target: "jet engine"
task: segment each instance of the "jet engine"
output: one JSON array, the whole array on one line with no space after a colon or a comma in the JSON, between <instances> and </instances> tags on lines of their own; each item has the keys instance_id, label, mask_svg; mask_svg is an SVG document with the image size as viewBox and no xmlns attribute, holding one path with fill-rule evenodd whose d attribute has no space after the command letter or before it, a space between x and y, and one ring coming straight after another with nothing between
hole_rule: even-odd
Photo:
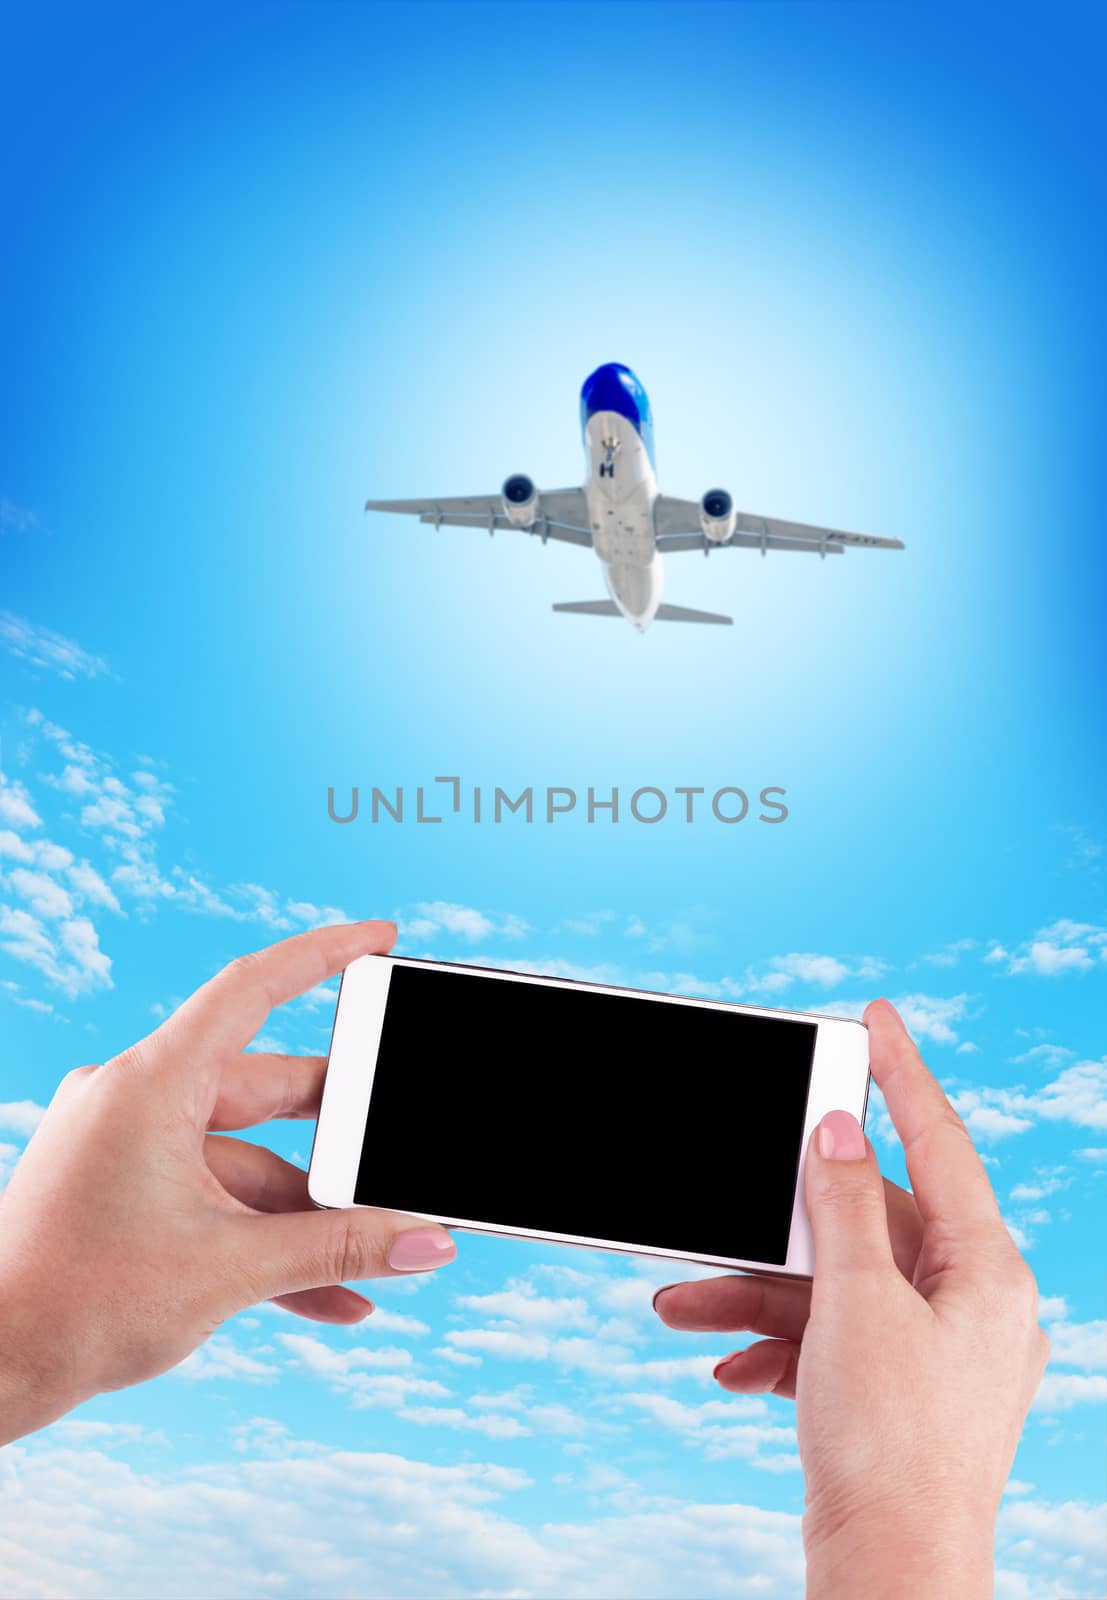
<instances>
[{"instance_id":1,"label":"jet engine","mask_svg":"<svg viewBox=\"0 0 1107 1600\"><path fill-rule=\"evenodd\" d=\"M501 489L504 512L510 522L516 526L525 528L533 526L538 514L538 492L534 483L529 477L523 474L516 474L507 478Z\"/></svg>"},{"instance_id":2,"label":"jet engine","mask_svg":"<svg viewBox=\"0 0 1107 1600\"><path fill-rule=\"evenodd\" d=\"M714 544L725 544L733 537L736 525L736 513L732 496L724 489L715 488L707 491L700 501L700 520L705 539Z\"/></svg>"}]
</instances>

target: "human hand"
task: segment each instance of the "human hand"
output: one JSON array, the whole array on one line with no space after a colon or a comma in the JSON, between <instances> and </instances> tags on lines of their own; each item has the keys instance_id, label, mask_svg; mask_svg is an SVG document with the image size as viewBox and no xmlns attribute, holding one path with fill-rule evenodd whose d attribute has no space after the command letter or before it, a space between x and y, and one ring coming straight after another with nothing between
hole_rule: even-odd
<instances>
[{"instance_id":1,"label":"human hand","mask_svg":"<svg viewBox=\"0 0 1107 1600\"><path fill-rule=\"evenodd\" d=\"M457 1250L447 1229L402 1214L366 1208L318 1210L308 1198L305 1173L265 1148L217 1133L273 1119L316 1116L326 1062L322 1058L243 1053L272 1008L334 975L359 955L388 952L397 934L391 922L365 922L304 933L233 962L205 984L154 1032L107 1063L78 1069L65 1077L0 1199L0 1444L42 1426L97 1393L144 1381L179 1363L234 1313L267 1298L313 1320L351 1324L371 1312L371 1302L341 1285L344 1281L429 1269L452 1260Z\"/></svg>"},{"instance_id":2,"label":"human hand","mask_svg":"<svg viewBox=\"0 0 1107 1600\"><path fill-rule=\"evenodd\" d=\"M1037 1283L1002 1221L993 1190L964 1124L923 1062L892 1005L880 1000L867 1008L872 1073L903 1144L914 1196L881 1180L874 1152L855 1119L844 1111L829 1112L812 1138L806 1165L806 1202L815 1241L813 1283L747 1276L678 1284L659 1291L654 1306L669 1327L701 1331L750 1330L768 1337L721 1361L715 1378L731 1392L769 1391L796 1397L798 1442L807 1487L804 1526L809 1596L820 1600L864 1594L874 1600L927 1592L954 1599L991 1596L993 1526L1023 1424L1048 1358L1049 1341L1038 1323ZM829 1151L821 1149L823 1129L830 1133Z\"/></svg>"}]
</instances>

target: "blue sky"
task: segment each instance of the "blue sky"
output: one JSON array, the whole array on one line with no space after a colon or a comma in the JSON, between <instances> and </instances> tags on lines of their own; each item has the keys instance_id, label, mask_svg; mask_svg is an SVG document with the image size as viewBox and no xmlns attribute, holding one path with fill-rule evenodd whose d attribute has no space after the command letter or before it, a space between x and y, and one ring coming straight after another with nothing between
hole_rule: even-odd
<instances>
[{"instance_id":1,"label":"blue sky","mask_svg":"<svg viewBox=\"0 0 1107 1600\"><path fill-rule=\"evenodd\" d=\"M1103 1594L1104 1302L1099 1252L1107 1149L1103 544L1099 501L1103 232L1094 69L1104 38L1092 8L926 13L869 5L424 5L47 9L6 18L0 472L0 1161L10 1168L62 1071L125 1045L232 954L331 916L395 915L405 951L601 975L612 981L854 1013L878 991L897 999L980 1142L1007 1217L1038 1275L1055 1358L1025 1432L999 1527L1000 1600ZM650 1318L649 1293L671 1268L471 1238L441 1280L388 1286L364 1329L332 1332L262 1307L176 1375L105 1401L5 1454L6 1590L39 1595L798 1595L802 1491L789 1404L722 1397L709 1374L726 1341L670 1334ZM551 613L551 602L603 594L587 551L363 517L365 497L493 491L514 470L552 487L580 481L579 385L605 359L632 364L651 393L661 488L689 498L723 482L743 509L903 538L907 551L820 562L731 551L667 561L667 599L735 615L733 630L629 627ZM785 787L788 823L442 825L330 824L325 791L429 785L442 773L485 788ZM319 994L273 1018L265 1034L296 1050L326 1047L330 998ZM887 1173L904 1176L879 1103L870 1122ZM307 1155L305 1128L276 1132L282 1153Z\"/></svg>"}]
</instances>

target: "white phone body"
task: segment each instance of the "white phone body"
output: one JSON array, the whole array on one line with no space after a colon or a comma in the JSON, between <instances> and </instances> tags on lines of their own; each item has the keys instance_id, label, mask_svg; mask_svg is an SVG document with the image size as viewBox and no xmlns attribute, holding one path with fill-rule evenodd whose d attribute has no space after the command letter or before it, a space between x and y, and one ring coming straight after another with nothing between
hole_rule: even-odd
<instances>
[{"instance_id":1,"label":"white phone body","mask_svg":"<svg viewBox=\"0 0 1107 1600\"><path fill-rule=\"evenodd\" d=\"M660 1005L712 1008L774 1019L799 1021L817 1025L786 1259L782 1264L647 1246L614 1239L554 1233L423 1211L408 1213L464 1230L620 1252L786 1276L811 1277L813 1270L813 1245L804 1200L804 1166L810 1136L827 1110L846 1109L864 1123L870 1077L867 1028L857 1021L770 1008L751 1007L474 966L412 958L371 955L356 959L343 974L320 1110L310 1162L308 1189L311 1200L320 1207L343 1208L353 1205L392 968L396 966L469 973L492 982L594 990L604 994L648 999Z\"/></svg>"}]
</instances>

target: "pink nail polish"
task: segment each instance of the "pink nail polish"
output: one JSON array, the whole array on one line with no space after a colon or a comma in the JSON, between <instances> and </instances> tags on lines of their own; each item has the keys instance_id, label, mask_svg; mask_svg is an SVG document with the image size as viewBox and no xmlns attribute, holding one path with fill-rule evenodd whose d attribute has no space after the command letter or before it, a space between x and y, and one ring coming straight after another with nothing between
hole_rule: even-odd
<instances>
[{"instance_id":1,"label":"pink nail polish","mask_svg":"<svg viewBox=\"0 0 1107 1600\"><path fill-rule=\"evenodd\" d=\"M397 1235L393 1241L388 1256L389 1265L397 1271L417 1271L434 1269L452 1260L456 1255L456 1246L450 1235L441 1228L417 1228L406 1230Z\"/></svg>"},{"instance_id":2,"label":"pink nail polish","mask_svg":"<svg viewBox=\"0 0 1107 1600\"><path fill-rule=\"evenodd\" d=\"M860 1160L865 1158L866 1152L865 1136L859 1122L852 1114L844 1110L834 1110L825 1114L819 1125L818 1136L819 1153L823 1158L835 1160Z\"/></svg>"}]
</instances>

